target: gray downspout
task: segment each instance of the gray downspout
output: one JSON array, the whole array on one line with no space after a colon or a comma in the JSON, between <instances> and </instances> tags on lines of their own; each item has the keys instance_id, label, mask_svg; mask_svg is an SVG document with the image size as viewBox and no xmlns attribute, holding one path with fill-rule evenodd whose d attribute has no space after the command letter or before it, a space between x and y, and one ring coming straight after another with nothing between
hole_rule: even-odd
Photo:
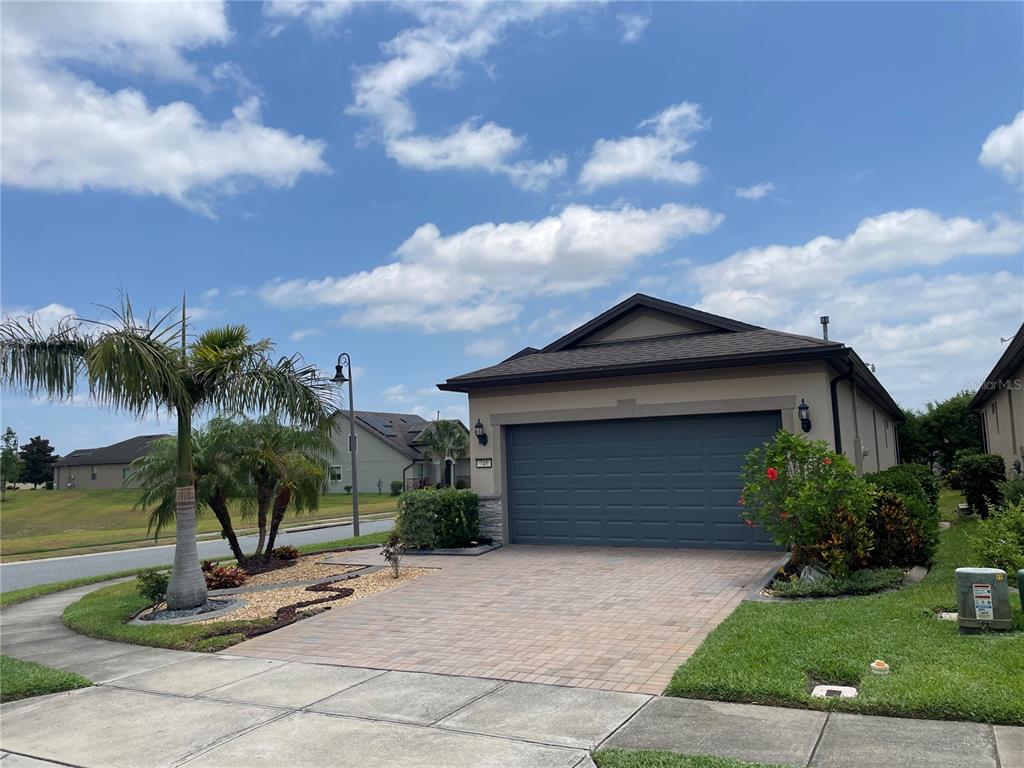
<instances>
[{"instance_id":1,"label":"gray downspout","mask_svg":"<svg viewBox=\"0 0 1024 768\"><path fill-rule=\"evenodd\" d=\"M416 461L414 459L410 464L403 468L402 473L402 492L404 493L406 490L406 474L407 470L415 465Z\"/></svg>"},{"instance_id":2,"label":"gray downspout","mask_svg":"<svg viewBox=\"0 0 1024 768\"><path fill-rule=\"evenodd\" d=\"M853 368L851 364L846 373L835 376L831 379L830 386L835 448L836 453L843 453L840 418L837 393L837 386L839 382L850 380L852 377Z\"/></svg>"}]
</instances>

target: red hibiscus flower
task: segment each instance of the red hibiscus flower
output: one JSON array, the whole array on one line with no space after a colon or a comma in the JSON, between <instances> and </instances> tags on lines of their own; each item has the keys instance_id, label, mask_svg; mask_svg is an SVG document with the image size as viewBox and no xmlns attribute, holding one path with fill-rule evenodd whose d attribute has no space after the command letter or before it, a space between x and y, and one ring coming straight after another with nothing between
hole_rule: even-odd
<instances>
[{"instance_id":1,"label":"red hibiscus flower","mask_svg":"<svg viewBox=\"0 0 1024 768\"><path fill-rule=\"evenodd\" d=\"M749 527L754 527L755 523L751 520L747 519L746 521L745 519L745 524Z\"/></svg>"},{"instance_id":2,"label":"red hibiscus flower","mask_svg":"<svg viewBox=\"0 0 1024 768\"><path fill-rule=\"evenodd\" d=\"M833 463L831 459L827 457L823 460L823 464L827 465L831 465Z\"/></svg>"},{"instance_id":3,"label":"red hibiscus flower","mask_svg":"<svg viewBox=\"0 0 1024 768\"><path fill-rule=\"evenodd\" d=\"M774 481L778 479L779 473L777 469L772 467L768 467L766 474L769 481Z\"/></svg>"},{"instance_id":4,"label":"red hibiscus flower","mask_svg":"<svg viewBox=\"0 0 1024 768\"><path fill-rule=\"evenodd\" d=\"M784 522L788 517L788 512L784 511L780 513L780 520Z\"/></svg>"}]
</instances>

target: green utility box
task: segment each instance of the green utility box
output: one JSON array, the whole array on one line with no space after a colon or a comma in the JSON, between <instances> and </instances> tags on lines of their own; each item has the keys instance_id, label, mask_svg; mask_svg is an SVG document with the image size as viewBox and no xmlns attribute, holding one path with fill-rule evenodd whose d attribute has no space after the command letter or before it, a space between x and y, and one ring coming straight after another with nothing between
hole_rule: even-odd
<instances>
[{"instance_id":1,"label":"green utility box","mask_svg":"<svg viewBox=\"0 0 1024 768\"><path fill-rule=\"evenodd\" d=\"M968 634L979 633L982 629L1007 630L1012 628L1008 581L1005 570L991 568L958 568L955 572L955 579L958 609L958 622L961 633Z\"/></svg>"}]
</instances>

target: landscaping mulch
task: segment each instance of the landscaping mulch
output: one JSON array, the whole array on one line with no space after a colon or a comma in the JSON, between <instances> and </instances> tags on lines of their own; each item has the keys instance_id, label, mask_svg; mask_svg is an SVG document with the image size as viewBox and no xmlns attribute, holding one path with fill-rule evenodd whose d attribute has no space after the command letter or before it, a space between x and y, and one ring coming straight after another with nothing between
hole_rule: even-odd
<instances>
[{"instance_id":1,"label":"landscaping mulch","mask_svg":"<svg viewBox=\"0 0 1024 768\"><path fill-rule=\"evenodd\" d=\"M363 566L355 565L338 565L325 563L322 555L303 556L296 560L284 562L278 567L251 575L245 583L245 587L310 580L344 575Z\"/></svg>"},{"instance_id":2,"label":"landscaping mulch","mask_svg":"<svg viewBox=\"0 0 1024 768\"><path fill-rule=\"evenodd\" d=\"M323 598L308 604L310 593L338 588L343 583L347 601L354 601L400 585L429 573L432 568L400 568L399 578L395 579L390 569L383 569L364 576L360 575L343 581L309 586L284 586L280 589L268 590L237 595L245 600L245 605L232 612L196 624L212 623L221 621L250 620L276 616L281 609L293 606L299 614L305 609L342 599L338 597ZM348 567L349 571L360 566Z\"/></svg>"}]
</instances>

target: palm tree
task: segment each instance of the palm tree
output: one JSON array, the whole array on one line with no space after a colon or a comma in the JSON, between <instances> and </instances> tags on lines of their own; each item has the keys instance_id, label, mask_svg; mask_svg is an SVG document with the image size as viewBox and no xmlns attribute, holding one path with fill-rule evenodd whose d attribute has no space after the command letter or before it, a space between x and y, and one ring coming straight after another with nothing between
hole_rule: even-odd
<instances>
[{"instance_id":1,"label":"palm tree","mask_svg":"<svg viewBox=\"0 0 1024 768\"><path fill-rule=\"evenodd\" d=\"M450 465L454 463L456 459L464 457L468 451L468 433L459 421L452 420L434 420L421 434L420 439L427 444L423 451L425 457L435 460L442 460L445 465L444 483L451 485L453 479L450 472Z\"/></svg>"},{"instance_id":2,"label":"palm tree","mask_svg":"<svg viewBox=\"0 0 1024 768\"><path fill-rule=\"evenodd\" d=\"M279 527L289 506L297 513L318 510L321 496L325 488L326 469L323 463L297 452L293 452L281 457L278 484L272 508L271 522L265 551L268 556L272 555Z\"/></svg>"},{"instance_id":3,"label":"palm tree","mask_svg":"<svg viewBox=\"0 0 1024 768\"><path fill-rule=\"evenodd\" d=\"M254 557L269 554L270 548L265 549L268 515L277 515L278 526L290 502L297 510L316 509L325 478L327 458L334 454L334 447L330 437L329 422L324 421L314 429L301 429L279 423L275 416L266 416L259 419L246 421L239 425L238 450L244 464L248 469L253 487L252 502L246 505L247 514L251 514L254 505L259 535Z\"/></svg>"},{"instance_id":4,"label":"palm tree","mask_svg":"<svg viewBox=\"0 0 1024 768\"><path fill-rule=\"evenodd\" d=\"M188 344L186 307L183 300L180 321L170 319L170 313L159 319L137 319L126 296L110 322L67 317L47 333L29 317L0 322L0 383L27 394L66 399L75 395L84 380L91 398L100 404L138 416L157 410L173 413L177 421L175 509L176 543L173 569L165 600L170 609L194 609L206 603L207 591L199 563L196 541L196 504L192 456L192 422L204 410L234 413L277 411L306 426L320 425L331 411L331 385L311 366L303 366L299 357L271 358L273 347L269 339L251 342L245 325L229 325L207 331Z\"/></svg>"},{"instance_id":5,"label":"palm tree","mask_svg":"<svg viewBox=\"0 0 1024 768\"><path fill-rule=\"evenodd\" d=\"M248 494L248 477L240 469L237 454L237 426L227 418L214 418L204 427L192 429L192 458L197 518L208 508L213 512L236 560L244 566L247 559L240 547L231 517L230 502ZM148 453L133 462L130 475L126 480L142 488L136 507L144 509L152 506L148 530L158 536L163 528L173 522L175 515L175 496L177 469L177 438L166 438L153 442Z\"/></svg>"}]
</instances>

